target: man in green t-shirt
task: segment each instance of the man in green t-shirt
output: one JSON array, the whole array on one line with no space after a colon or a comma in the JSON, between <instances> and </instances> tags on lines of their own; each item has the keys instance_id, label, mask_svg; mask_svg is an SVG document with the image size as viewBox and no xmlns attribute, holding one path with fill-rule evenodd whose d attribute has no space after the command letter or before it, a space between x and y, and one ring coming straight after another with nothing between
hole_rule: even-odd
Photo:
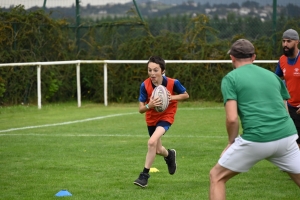
<instances>
[{"instance_id":1,"label":"man in green t-shirt","mask_svg":"<svg viewBox=\"0 0 300 200\"><path fill-rule=\"evenodd\" d=\"M256 56L254 47L252 43L245 39L238 39L231 47L229 51L233 66L235 69L226 75L222 81L221 87L226 113L226 125L228 136L228 145L223 151L218 162L210 171L210 200L225 200L225 184L229 179L242 172L246 172L255 164L260 161L265 159L276 165L283 171L287 172L294 182L300 187L300 152L296 142L295 142L298 137L297 131L293 122L289 115L286 105L286 100L290 98L285 86L279 77L270 71L253 64ZM240 119L243 131L239 136L239 119Z\"/></svg>"}]
</instances>

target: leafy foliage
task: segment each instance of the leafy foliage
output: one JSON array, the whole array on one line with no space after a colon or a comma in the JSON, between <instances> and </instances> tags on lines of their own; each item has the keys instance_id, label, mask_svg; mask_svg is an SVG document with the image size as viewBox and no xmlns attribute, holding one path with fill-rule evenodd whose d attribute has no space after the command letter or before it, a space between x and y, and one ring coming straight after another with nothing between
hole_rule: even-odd
<instances>
[{"instance_id":1,"label":"leafy foliage","mask_svg":"<svg viewBox=\"0 0 300 200\"><path fill-rule=\"evenodd\" d=\"M221 19L217 16L210 18L202 14L190 16L172 16L154 17L143 21L138 16L134 9L129 9L127 17L98 19L92 23L90 19L83 19L81 24L77 27L63 19L55 19L41 10L31 11L26 11L23 6L18 6L7 12L0 12L0 58L2 63L34 62L74 60L146 60L152 55L158 55L167 60L229 60L227 52L231 45L236 39L245 38L253 42L256 48L257 59L262 60L278 59L281 54L281 35L284 30L291 27L298 29L300 20L282 16L276 21L278 30L274 31L274 22L270 21L262 22L259 18L241 17L229 12L226 19ZM190 95L190 100L201 100L199 99L221 101L220 83L223 76L232 70L231 64L217 63L207 64L167 64L166 75L180 80L187 89ZM23 67L14 66L0 68L0 101L4 104L35 103L37 97L36 68L31 66ZM113 102L136 102L139 94L139 87L143 80L147 78L147 72L146 65L136 64L110 64L108 68L108 101ZM52 102L76 100L77 95L76 70L74 65L51 65L42 67L42 102ZM89 100L102 103L104 94L103 65L95 64L81 65L80 75L81 79L81 93L83 100ZM273 71L275 66L270 63L262 66Z\"/></svg>"},{"instance_id":2,"label":"leafy foliage","mask_svg":"<svg viewBox=\"0 0 300 200\"><path fill-rule=\"evenodd\" d=\"M68 60L73 59L70 53L72 49L68 48L67 32L64 28L67 24L67 22L63 20L58 20L54 21L50 16L42 12L44 11L27 12L23 6L17 6L9 12L0 12L0 59L1 63L35 62L42 61ZM33 97L36 97L36 73L33 67L18 67L6 67L0 69L1 79L5 87L5 91L2 97L3 101L11 104L31 101ZM52 76L43 76L43 86L48 85L52 86L44 89L46 96L43 98L49 98L49 92L53 96L55 92L53 82L59 82L57 75L61 69L55 71L51 71ZM43 67L43 74L47 73L48 67Z\"/></svg>"}]
</instances>

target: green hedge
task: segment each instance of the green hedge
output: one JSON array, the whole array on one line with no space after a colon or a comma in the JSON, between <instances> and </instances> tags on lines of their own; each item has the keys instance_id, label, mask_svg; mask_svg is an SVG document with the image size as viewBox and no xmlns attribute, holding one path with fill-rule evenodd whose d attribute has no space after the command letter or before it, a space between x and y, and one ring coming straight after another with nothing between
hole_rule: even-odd
<instances>
[{"instance_id":1,"label":"green hedge","mask_svg":"<svg viewBox=\"0 0 300 200\"><path fill-rule=\"evenodd\" d=\"M0 12L0 55L1 63L35 62L77 60L146 60L152 55L158 55L167 60L228 60L230 56L226 54L233 41L239 38L246 38L252 41L256 47L257 59L262 60L269 60L278 59L281 53L281 35L284 30L291 27L298 29L299 25L299 20L280 18L277 25L281 27L275 34L270 30L263 33L249 33L249 28L255 29L255 25L270 27L270 21L263 24L255 19L240 18L230 15L231 21L211 19L204 15L191 18L184 16L175 20L170 17L162 19L149 19L143 23L133 12L133 17L122 19L115 19L111 21L103 20L91 26L83 22L79 27L75 27L64 19L55 20L41 10L29 12L20 5L8 12ZM222 101L220 89L220 83L223 76L233 69L231 64L167 64L166 74L171 77L179 79L187 89L191 101L200 100L207 100ZM0 67L0 100L3 105L9 105L22 103L36 103L37 95L36 66L22 67ZM147 66L139 64L108 64L108 102L138 102L139 88L141 83L147 76ZM42 99L43 103L52 102L59 102L77 100L76 70L75 65L66 65L58 66L42 66ZM103 102L103 64L81 64L81 83L82 99L97 102ZM265 64L262 66L273 71L275 64ZM224 37L224 32L231 33L231 37ZM180 31L174 31L174 27L180 27ZM240 23L244 23L243 27L236 27Z\"/></svg>"}]
</instances>

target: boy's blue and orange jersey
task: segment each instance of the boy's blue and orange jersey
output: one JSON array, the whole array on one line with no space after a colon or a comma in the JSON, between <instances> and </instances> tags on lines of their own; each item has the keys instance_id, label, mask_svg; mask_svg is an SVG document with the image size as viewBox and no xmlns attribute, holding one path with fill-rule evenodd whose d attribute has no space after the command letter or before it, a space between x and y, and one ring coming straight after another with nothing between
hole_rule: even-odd
<instances>
[{"instance_id":1,"label":"boy's blue and orange jersey","mask_svg":"<svg viewBox=\"0 0 300 200\"><path fill-rule=\"evenodd\" d=\"M171 100L168 107L164 112L156 112L155 109L151 109L146 112L145 116L147 125L150 126L156 126L157 122L160 121L166 121L172 124L173 124L175 115L177 110L177 101ZM171 95L184 93L186 90L177 79L173 79L168 77L163 76L163 80L162 85L164 85L170 93ZM141 84L139 101L141 102L145 102L146 104L150 101L151 95L155 87L150 78L148 78Z\"/></svg>"},{"instance_id":2,"label":"boy's blue and orange jersey","mask_svg":"<svg viewBox=\"0 0 300 200\"><path fill-rule=\"evenodd\" d=\"M288 101L288 105L289 104L294 107L300 105L300 91L299 93L300 87L300 58L299 60L297 56L294 60L289 58L284 55L282 55L279 60L277 70L276 68L276 73L278 76L282 76L284 77L287 88L288 91L291 97Z\"/></svg>"}]
</instances>

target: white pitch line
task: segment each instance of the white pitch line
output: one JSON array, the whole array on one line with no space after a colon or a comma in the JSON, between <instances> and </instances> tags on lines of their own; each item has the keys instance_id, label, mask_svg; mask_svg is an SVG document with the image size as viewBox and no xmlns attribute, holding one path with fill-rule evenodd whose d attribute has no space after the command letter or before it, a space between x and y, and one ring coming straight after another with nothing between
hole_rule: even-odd
<instances>
[{"instance_id":1,"label":"white pitch line","mask_svg":"<svg viewBox=\"0 0 300 200\"><path fill-rule=\"evenodd\" d=\"M190 107L192 108L187 107L185 108L178 108L178 110L202 110L217 109L224 109L224 107L206 107L202 108L204 107L200 108L196 108Z\"/></svg>"},{"instance_id":2,"label":"white pitch line","mask_svg":"<svg viewBox=\"0 0 300 200\"><path fill-rule=\"evenodd\" d=\"M84 120L78 120L66 122L51 124L40 125L34 126L29 126L17 128L13 128L4 130L0 130L0 133L10 132L15 131L22 130L39 128L46 127L57 126L66 125L70 124L79 123L96 120L108 118L113 117L123 116L125 115L138 114L138 112L132 112L134 113L130 113L116 114L104 116L92 118L82 119ZM205 108L180 108L177 110L200 110L217 109L223 109L223 107L207 107ZM8 134L0 134L0 136L3 136ZM10 134L8 135L13 135L11 134Z\"/></svg>"},{"instance_id":3,"label":"white pitch line","mask_svg":"<svg viewBox=\"0 0 300 200\"><path fill-rule=\"evenodd\" d=\"M91 134L0 134L0 136L36 136L55 137L133 137L138 138L136 137L145 138L149 138L149 136L145 134L146 135L129 135L111 134L97 134L99 135ZM163 137L181 138L223 138L227 137L226 135L222 136L221 136L199 135L195 136L189 135L175 135L177 136L171 135L167 135Z\"/></svg>"},{"instance_id":4,"label":"white pitch line","mask_svg":"<svg viewBox=\"0 0 300 200\"><path fill-rule=\"evenodd\" d=\"M91 118L80 120L78 120L66 122L51 124L40 125L34 126L30 126L17 128L13 128L5 130L0 130L0 133L7 132L15 131L20 130L31 129L45 127L57 126L78 123L90 121L102 119L113 117L122 116L126 115L137 114L136 112L132 113L116 114L104 116L99 117ZM2 135L1 133L0 135Z\"/></svg>"}]
</instances>

